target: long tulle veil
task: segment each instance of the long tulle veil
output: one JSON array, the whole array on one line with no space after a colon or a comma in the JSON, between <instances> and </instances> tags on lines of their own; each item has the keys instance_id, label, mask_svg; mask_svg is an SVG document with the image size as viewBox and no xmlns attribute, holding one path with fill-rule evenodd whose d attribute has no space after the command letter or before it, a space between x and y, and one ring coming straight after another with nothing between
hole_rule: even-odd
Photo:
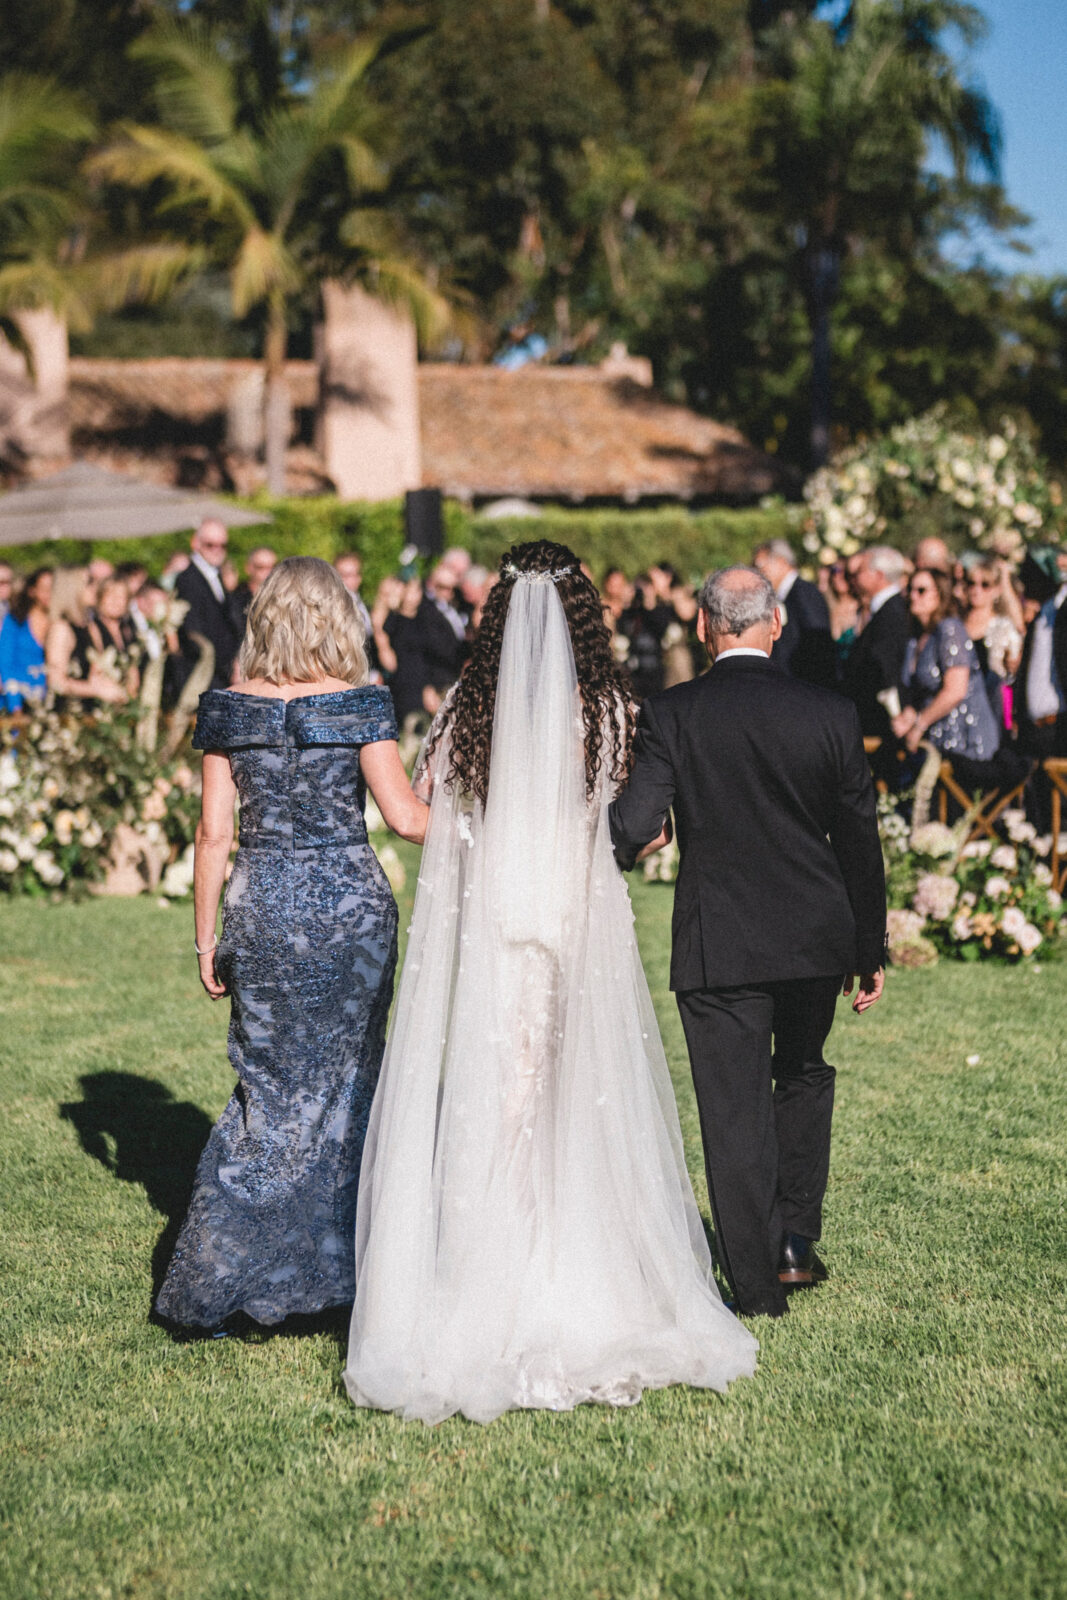
<instances>
[{"instance_id":1,"label":"long tulle veil","mask_svg":"<svg viewBox=\"0 0 1067 1600\"><path fill-rule=\"evenodd\" d=\"M587 799L581 703L567 619L550 576L523 574L513 583L503 641L493 726L489 793L484 808L447 783L449 736L447 707L429 775L431 810L403 974L363 1157L356 1230L357 1288L345 1380L353 1400L434 1422L456 1411L484 1421L515 1405L563 1408L591 1399L630 1404L646 1387L681 1381L719 1388L754 1367L756 1343L723 1307L714 1283L709 1252L685 1167L673 1091L633 933L628 894L613 861L606 815L612 789L606 758L595 799Z\"/></svg>"}]
</instances>

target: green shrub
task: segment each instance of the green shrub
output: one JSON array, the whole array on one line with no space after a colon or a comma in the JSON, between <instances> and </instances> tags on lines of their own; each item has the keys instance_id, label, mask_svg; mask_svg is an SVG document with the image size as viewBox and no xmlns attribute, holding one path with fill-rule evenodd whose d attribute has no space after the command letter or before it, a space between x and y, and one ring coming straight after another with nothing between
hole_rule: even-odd
<instances>
[{"instance_id":1,"label":"green shrub","mask_svg":"<svg viewBox=\"0 0 1067 1600\"><path fill-rule=\"evenodd\" d=\"M570 545L598 578L613 564L633 575L660 559L674 564L686 579L697 579L712 568L750 559L753 546L767 537L789 536L795 514L783 506L747 510L715 509L692 513L681 507L647 511L546 508L541 516L493 520L480 517L453 501L445 504L445 543L469 548L477 561L493 567L510 544L540 537ZM323 497L245 502L270 511L273 522L230 530L230 551L240 568L250 549L266 542L282 556L305 553L331 560L343 551L358 549L364 559L366 592L372 594L383 576L396 568L405 537L402 502L362 503ZM5 553L23 572L41 564L78 564L94 556L117 562L136 559L158 574L172 553L188 549L188 532L134 539L82 541L64 539L11 548Z\"/></svg>"}]
</instances>

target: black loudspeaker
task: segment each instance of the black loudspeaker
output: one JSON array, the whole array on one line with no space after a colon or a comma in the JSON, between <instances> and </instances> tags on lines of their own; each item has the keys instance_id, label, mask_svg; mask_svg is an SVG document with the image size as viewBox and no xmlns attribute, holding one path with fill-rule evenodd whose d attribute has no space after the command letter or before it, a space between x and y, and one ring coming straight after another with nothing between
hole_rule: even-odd
<instances>
[{"instance_id":1,"label":"black loudspeaker","mask_svg":"<svg viewBox=\"0 0 1067 1600\"><path fill-rule=\"evenodd\" d=\"M441 491L436 488L423 488L407 492L405 499L405 529L407 542L416 546L422 555L431 557L440 555L443 549L444 530Z\"/></svg>"}]
</instances>

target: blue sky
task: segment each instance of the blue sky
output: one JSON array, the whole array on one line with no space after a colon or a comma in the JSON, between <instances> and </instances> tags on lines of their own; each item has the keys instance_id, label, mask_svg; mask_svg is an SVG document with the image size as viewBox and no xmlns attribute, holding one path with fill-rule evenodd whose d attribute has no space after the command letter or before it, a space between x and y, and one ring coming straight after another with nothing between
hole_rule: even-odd
<instances>
[{"instance_id":1,"label":"blue sky","mask_svg":"<svg viewBox=\"0 0 1067 1600\"><path fill-rule=\"evenodd\" d=\"M1035 219L1028 236L1035 255L1020 260L1025 270L1067 274L1067 4L1064 0L978 0L991 25L991 34L975 54L974 68L1001 115L1004 135L1004 181L1010 199ZM1005 265L1020 259L1013 254L1000 253Z\"/></svg>"},{"instance_id":2,"label":"blue sky","mask_svg":"<svg viewBox=\"0 0 1067 1600\"><path fill-rule=\"evenodd\" d=\"M964 76L979 81L1000 113L1004 138L1003 179L1010 201L1033 218L1033 226L1024 234L1034 253L1024 257L987 238L975 242L992 262L1011 270L1067 275L1067 0L975 0L991 26L987 38L964 63ZM956 258L973 253L974 246L950 251ZM840 0L827 0L825 10L832 12Z\"/></svg>"}]
</instances>

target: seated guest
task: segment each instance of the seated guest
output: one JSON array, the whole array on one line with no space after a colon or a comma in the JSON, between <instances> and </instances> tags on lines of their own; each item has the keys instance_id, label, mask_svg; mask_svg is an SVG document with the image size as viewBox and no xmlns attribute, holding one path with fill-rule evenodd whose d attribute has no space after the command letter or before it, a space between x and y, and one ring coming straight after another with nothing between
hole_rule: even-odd
<instances>
[{"instance_id":1,"label":"seated guest","mask_svg":"<svg viewBox=\"0 0 1067 1600\"><path fill-rule=\"evenodd\" d=\"M189 608L179 631L181 654L174 662L172 692L177 696L201 655L193 635L205 637L214 648L215 658L212 688L226 688L231 681L235 659L243 636L243 618L224 585L222 571L227 555L228 531L221 521L211 518L203 522L191 540L191 554L188 566L178 574L174 586L176 594Z\"/></svg>"},{"instance_id":2,"label":"seated guest","mask_svg":"<svg viewBox=\"0 0 1067 1600\"><path fill-rule=\"evenodd\" d=\"M58 709L91 713L102 703L122 704L127 697L125 688L102 670L94 658L95 653L103 649L102 638L92 632L93 606L96 596L86 568L59 568L54 575L50 612L51 621L46 644L46 663L48 686Z\"/></svg>"},{"instance_id":3,"label":"seated guest","mask_svg":"<svg viewBox=\"0 0 1067 1600\"><path fill-rule=\"evenodd\" d=\"M12 567L5 561L0 561L0 624L7 614L10 606L14 585L14 575Z\"/></svg>"},{"instance_id":4,"label":"seated guest","mask_svg":"<svg viewBox=\"0 0 1067 1600\"><path fill-rule=\"evenodd\" d=\"M892 731L912 753L924 739L949 758L981 763L993 761L1000 744L1000 731L988 699L977 651L962 621L952 614L952 579L946 573L920 568L912 574L907 595L912 623L900 683L902 710L892 720Z\"/></svg>"},{"instance_id":5,"label":"seated guest","mask_svg":"<svg viewBox=\"0 0 1067 1600\"><path fill-rule=\"evenodd\" d=\"M994 559L984 557L967 568L965 626L975 647L983 673L991 705L1005 729L1012 726L1010 692L1021 657L1023 636L1008 612L1005 584L1015 601L1007 570Z\"/></svg>"},{"instance_id":6,"label":"seated guest","mask_svg":"<svg viewBox=\"0 0 1067 1600\"><path fill-rule=\"evenodd\" d=\"M782 632L773 647L772 660L775 665L795 677L822 687L835 687L837 679L834 650L827 603L817 586L800 577L794 552L786 540L778 538L761 543L753 554L753 564L772 585L781 614Z\"/></svg>"},{"instance_id":7,"label":"seated guest","mask_svg":"<svg viewBox=\"0 0 1067 1600\"><path fill-rule=\"evenodd\" d=\"M872 546L849 560L850 582L867 619L847 658L841 682L842 689L857 707L864 736L887 739L890 733L889 713L880 697L898 689L911 627L908 604L900 589L907 564L901 552L886 546Z\"/></svg>"},{"instance_id":8,"label":"seated guest","mask_svg":"<svg viewBox=\"0 0 1067 1600\"><path fill-rule=\"evenodd\" d=\"M39 567L30 573L0 626L0 707L10 713L44 701L47 690L45 646L49 627L53 568Z\"/></svg>"},{"instance_id":9,"label":"seated guest","mask_svg":"<svg viewBox=\"0 0 1067 1600\"><path fill-rule=\"evenodd\" d=\"M233 593L233 601L242 623L242 635L252 601L277 563L278 559L276 552L269 547L264 546L254 548L247 557L245 563L245 580L237 585Z\"/></svg>"}]
</instances>

